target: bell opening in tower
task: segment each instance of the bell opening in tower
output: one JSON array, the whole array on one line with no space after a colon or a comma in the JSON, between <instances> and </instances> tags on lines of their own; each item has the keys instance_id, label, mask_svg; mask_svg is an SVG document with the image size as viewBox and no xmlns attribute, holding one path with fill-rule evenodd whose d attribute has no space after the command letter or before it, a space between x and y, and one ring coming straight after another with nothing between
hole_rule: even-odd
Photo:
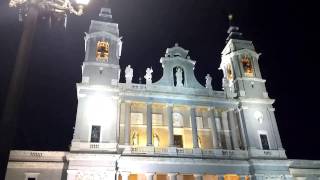
<instances>
[{"instance_id":1,"label":"bell opening in tower","mask_svg":"<svg viewBox=\"0 0 320 180\"><path fill-rule=\"evenodd\" d=\"M96 59L97 61L101 61L103 62L108 61L109 55L109 43L106 41L99 41L97 42L96 55Z\"/></svg>"}]
</instances>

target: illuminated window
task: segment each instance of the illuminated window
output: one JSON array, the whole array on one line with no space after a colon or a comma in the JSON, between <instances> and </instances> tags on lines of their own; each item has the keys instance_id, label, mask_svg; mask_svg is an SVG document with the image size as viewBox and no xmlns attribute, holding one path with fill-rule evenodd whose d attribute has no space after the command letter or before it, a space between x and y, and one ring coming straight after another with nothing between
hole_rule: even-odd
<instances>
[{"instance_id":1,"label":"illuminated window","mask_svg":"<svg viewBox=\"0 0 320 180\"><path fill-rule=\"evenodd\" d=\"M203 123L203 118L201 117L196 117L197 128L199 129L203 129L204 128ZM190 127L191 127L191 126L190 125Z\"/></svg>"},{"instance_id":2,"label":"illuminated window","mask_svg":"<svg viewBox=\"0 0 320 180\"><path fill-rule=\"evenodd\" d=\"M96 55L96 60L99 61L108 61L109 55L109 43L105 41L99 41L97 42Z\"/></svg>"},{"instance_id":3,"label":"illuminated window","mask_svg":"<svg viewBox=\"0 0 320 180\"><path fill-rule=\"evenodd\" d=\"M253 67L250 57L248 55L244 55L241 60L241 61L243 68L245 76L252 77L253 77Z\"/></svg>"},{"instance_id":4,"label":"illuminated window","mask_svg":"<svg viewBox=\"0 0 320 180\"><path fill-rule=\"evenodd\" d=\"M138 125L142 125L143 123L143 113L131 113L131 124Z\"/></svg>"},{"instance_id":5,"label":"illuminated window","mask_svg":"<svg viewBox=\"0 0 320 180\"><path fill-rule=\"evenodd\" d=\"M152 114L152 121L153 125L158 125L159 126L163 125L162 120L162 114Z\"/></svg>"},{"instance_id":6,"label":"illuminated window","mask_svg":"<svg viewBox=\"0 0 320 180\"><path fill-rule=\"evenodd\" d=\"M184 123L183 125L183 116L179 113L175 112L174 114L173 112L173 126L176 127L183 127Z\"/></svg>"},{"instance_id":7,"label":"illuminated window","mask_svg":"<svg viewBox=\"0 0 320 180\"><path fill-rule=\"evenodd\" d=\"M269 150L270 149L267 136L266 134L260 134L260 138L263 151L264 150Z\"/></svg>"},{"instance_id":8,"label":"illuminated window","mask_svg":"<svg viewBox=\"0 0 320 180\"><path fill-rule=\"evenodd\" d=\"M91 131L91 142L100 142L100 138L101 126L99 126L93 125Z\"/></svg>"},{"instance_id":9,"label":"illuminated window","mask_svg":"<svg viewBox=\"0 0 320 180\"><path fill-rule=\"evenodd\" d=\"M226 67L227 74L227 78L228 80L232 80L233 78L233 76L232 67L230 63L228 64L227 65L227 69Z\"/></svg>"},{"instance_id":10,"label":"illuminated window","mask_svg":"<svg viewBox=\"0 0 320 180\"><path fill-rule=\"evenodd\" d=\"M224 180L240 180L240 176L239 176L235 174L225 174L224 176Z\"/></svg>"}]
</instances>

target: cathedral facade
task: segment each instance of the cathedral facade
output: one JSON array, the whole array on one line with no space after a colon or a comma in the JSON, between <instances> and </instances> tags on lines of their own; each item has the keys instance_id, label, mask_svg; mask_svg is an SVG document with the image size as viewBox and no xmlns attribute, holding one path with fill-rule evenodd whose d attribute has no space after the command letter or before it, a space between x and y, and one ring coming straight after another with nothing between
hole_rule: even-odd
<instances>
[{"instance_id":1,"label":"cathedral facade","mask_svg":"<svg viewBox=\"0 0 320 180\"><path fill-rule=\"evenodd\" d=\"M269 99L265 84L266 80L262 78L258 61L260 54L256 52L252 42L242 39L237 27L230 27L226 45L221 54L221 63L219 68L223 73L223 91L217 91L212 88L212 79L209 74L205 77L206 81L205 87L196 80L194 73L195 61L188 56L188 52L177 44L167 49L160 61L163 68L163 77L155 83L152 79L153 68L147 68L145 76L146 84L136 84L132 82L134 71L129 64L125 69L125 83L119 83L121 69L119 63L122 47L122 42L119 33L118 24L111 22L111 13L109 9L101 9L100 20L92 20L89 30L85 37L85 58L82 68L82 81L76 85L77 89L78 105L74 133L69 152L12 150L10 156L5 180L167 180L246 180L253 179L257 180L272 179L320 179L320 161L292 160L287 158L281 142L273 107L274 99Z\"/></svg>"}]
</instances>

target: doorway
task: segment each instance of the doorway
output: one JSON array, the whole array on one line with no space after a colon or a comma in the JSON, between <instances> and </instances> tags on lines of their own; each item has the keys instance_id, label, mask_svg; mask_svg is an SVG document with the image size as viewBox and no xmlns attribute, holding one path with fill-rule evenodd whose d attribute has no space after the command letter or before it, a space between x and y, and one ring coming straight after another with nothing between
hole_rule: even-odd
<instances>
[{"instance_id":1,"label":"doorway","mask_svg":"<svg viewBox=\"0 0 320 180\"><path fill-rule=\"evenodd\" d=\"M179 148L183 148L183 142L182 135L174 135L174 145Z\"/></svg>"}]
</instances>

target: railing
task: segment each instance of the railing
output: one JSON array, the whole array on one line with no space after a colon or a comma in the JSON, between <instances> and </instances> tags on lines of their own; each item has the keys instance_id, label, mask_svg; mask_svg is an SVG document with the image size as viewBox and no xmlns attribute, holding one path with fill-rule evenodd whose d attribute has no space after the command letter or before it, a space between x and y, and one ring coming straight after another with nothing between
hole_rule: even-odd
<instances>
[{"instance_id":1,"label":"railing","mask_svg":"<svg viewBox=\"0 0 320 180\"><path fill-rule=\"evenodd\" d=\"M90 149L99 149L99 144L93 143L90 144Z\"/></svg>"},{"instance_id":2,"label":"railing","mask_svg":"<svg viewBox=\"0 0 320 180\"><path fill-rule=\"evenodd\" d=\"M72 142L71 149L71 151L113 151L113 152L117 151L117 143L97 143L79 142Z\"/></svg>"},{"instance_id":3,"label":"railing","mask_svg":"<svg viewBox=\"0 0 320 180\"><path fill-rule=\"evenodd\" d=\"M132 147L127 147L131 149L123 154L133 154L131 155L138 154L144 154L157 155L162 156L160 155L167 156L185 156L189 157L191 156L198 157L215 158L244 159L248 158L248 152L244 150L233 150L213 149L199 149L183 148L167 147L169 148L163 147L157 147L147 146L143 147L136 146Z\"/></svg>"},{"instance_id":4,"label":"railing","mask_svg":"<svg viewBox=\"0 0 320 180\"><path fill-rule=\"evenodd\" d=\"M129 84L123 83L119 83L118 85L123 89L142 90L149 90L153 91L166 92L181 93L181 89L183 92L183 94L198 95L208 96L221 97L225 97L225 92L223 91L215 91L209 90L205 88L194 88L182 87L177 89L176 87L170 86L166 86L153 84L149 85L143 84L127 83Z\"/></svg>"}]
</instances>

